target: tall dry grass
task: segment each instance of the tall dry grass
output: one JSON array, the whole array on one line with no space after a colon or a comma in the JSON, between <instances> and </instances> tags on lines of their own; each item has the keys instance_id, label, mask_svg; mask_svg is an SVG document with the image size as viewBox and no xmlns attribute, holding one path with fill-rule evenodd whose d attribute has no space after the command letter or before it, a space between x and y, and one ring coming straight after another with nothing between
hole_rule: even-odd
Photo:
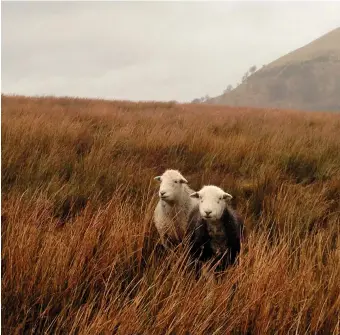
<instances>
[{"instance_id":1,"label":"tall dry grass","mask_svg":"<svg viewBox=\"0 0 340 335\"><path fill-rule=\"evenodd\" d=\"M62 334L340 334L340 276L340 115L335 114L187 105L171 103L134 103L93 100L13 97L2 96L2 329L5 334L35 333ZM221 281L215 282L202 278L197 281L187 266L186 249L182 246L169 253L159 252L157 235L152 224L152 214L156 201L157 184L151 179L167 168L179 168L195 190L208 183L218 184L236 197L233 205L245 218L248 231L248 239L240 256L240 265L227 271Z\"/></svg>"}]
</instances>

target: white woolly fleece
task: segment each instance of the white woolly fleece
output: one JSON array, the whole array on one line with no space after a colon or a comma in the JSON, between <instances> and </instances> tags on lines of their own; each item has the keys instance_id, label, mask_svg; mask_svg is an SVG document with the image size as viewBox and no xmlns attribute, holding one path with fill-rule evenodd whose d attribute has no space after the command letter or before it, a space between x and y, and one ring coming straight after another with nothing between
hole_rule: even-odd
<instances>
[{"instance_id":1,"label":"white woolly fleece","mask_svg":"<svg viewBox=\"0 0 340 335\"><path fill-rule=\"evenodd\" d=\"M189 215L194 208L197 208L198 200L189 196L194 191L188 187L186 179L182 176L180 172L176 170L166 170L161 177L155 177L161 181L159 192L159 196L160 198L154 212L154 223L160 235L163 244L166 245L165 236L170 238L179 242L184 238L188 225L188 221Z\"/></svg>"}]
</instances>

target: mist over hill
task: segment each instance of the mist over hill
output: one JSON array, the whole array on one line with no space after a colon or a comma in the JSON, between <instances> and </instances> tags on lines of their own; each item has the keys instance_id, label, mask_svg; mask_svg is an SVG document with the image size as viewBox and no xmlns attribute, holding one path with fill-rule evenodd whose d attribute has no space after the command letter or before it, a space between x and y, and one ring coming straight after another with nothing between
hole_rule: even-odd
<instances>
[{"instance_id":1,"label":"mist over hill","mask_svg":"<svg viewBox=\"0 0 340 335\"><path fill-rule=\"evenodd\" d=\"M233 106L247 106L292 109L296 109L316 111L340 111L340 27L306 45L274 61L248 76L233 90L227 90L221 95L210 99L206 99L205 103L221 104Z\"/></svg>"}]
</instances>

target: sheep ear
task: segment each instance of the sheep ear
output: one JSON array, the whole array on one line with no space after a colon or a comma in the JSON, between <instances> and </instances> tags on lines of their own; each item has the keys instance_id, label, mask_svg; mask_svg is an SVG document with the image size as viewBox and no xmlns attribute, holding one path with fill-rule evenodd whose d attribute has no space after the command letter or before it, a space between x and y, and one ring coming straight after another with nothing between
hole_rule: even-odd
<instances>
[{"instance_id":1,"label":"sheep ear","mask_svg":"<svg viewBox=\"0 0 340 335\"><path fill-rule=\"evenodd\" d=\"M158 176L154 177L154 180L159 181L161 181L161 176Z\"/></svg>"},{"instance_id":2,"label":"sheep ear","mask_svg":"<svg viewBox=\"0 0 340 335\"><path fill-rule=\"evenodd\" d=\"M183 183L188 184L188 182L185 178L181 178L180 181L180 183Z\"/></svg>"},{"instance_id":3,"label":"sheep ear","mask_svg":"<svg viewBox=\"0 0 340 335\"><path fill-rule=\"evenodd\" d=\"M229 200L233 198L233 196L228 193L225 192L223 195L223 199L227 199L226 200L228 199Z\"/></svg>"},{"instance_id":4,"label":"sheep ear","mask_svg":"<svg viewBox=\"0 0 340 335\"><path fill-rule=\"evenodd\" d=\"M195 198L199 198L199 193L197 192L193 192L195 193L190 194L190 197Z\"/></svg>"}]
</instances>

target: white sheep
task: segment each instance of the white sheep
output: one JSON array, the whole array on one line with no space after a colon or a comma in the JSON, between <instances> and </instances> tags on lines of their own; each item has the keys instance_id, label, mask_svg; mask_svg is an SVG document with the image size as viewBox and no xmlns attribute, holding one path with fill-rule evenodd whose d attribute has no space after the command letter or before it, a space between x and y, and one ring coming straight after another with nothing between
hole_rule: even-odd
<instances>
[{"instance_id":1,"label":"white sheep","mask_svg":"<svg viewBox=\"0 0 340 335\"><path fill-rule=\"evenodd\" d=\"M228 265L235 264L238 255L241 249L241 243L243 231L243 220L229 207L227 203L233 197L215 185L210 185L203 187L199 192L193 192L190 196L199 201L198 209L192 212L189 219L191 230L194 232L192 236L192 253L193 257L202 261L213 259L213 264L219 263L216 270L224 270Z\"/></svg>"},{"instance_id":2,"label":"white sheep","mask_svg":"<svg viewBox=\"0 0 340 335\"><path fill-rule=\"evenodd\" d=\"M160 185L158 194L160 198L156 206L154 213L154 222L160 237L162 243L165 247L169 247L169 242L173 244L181 243L186 235L188 226L188 219L190 214L198 205L198 200L189 196L195 191L189 188L187 181L178 170L167 169L161 176L154 177L155 180L160 181Z\"/></svg>"}]
</instances>

